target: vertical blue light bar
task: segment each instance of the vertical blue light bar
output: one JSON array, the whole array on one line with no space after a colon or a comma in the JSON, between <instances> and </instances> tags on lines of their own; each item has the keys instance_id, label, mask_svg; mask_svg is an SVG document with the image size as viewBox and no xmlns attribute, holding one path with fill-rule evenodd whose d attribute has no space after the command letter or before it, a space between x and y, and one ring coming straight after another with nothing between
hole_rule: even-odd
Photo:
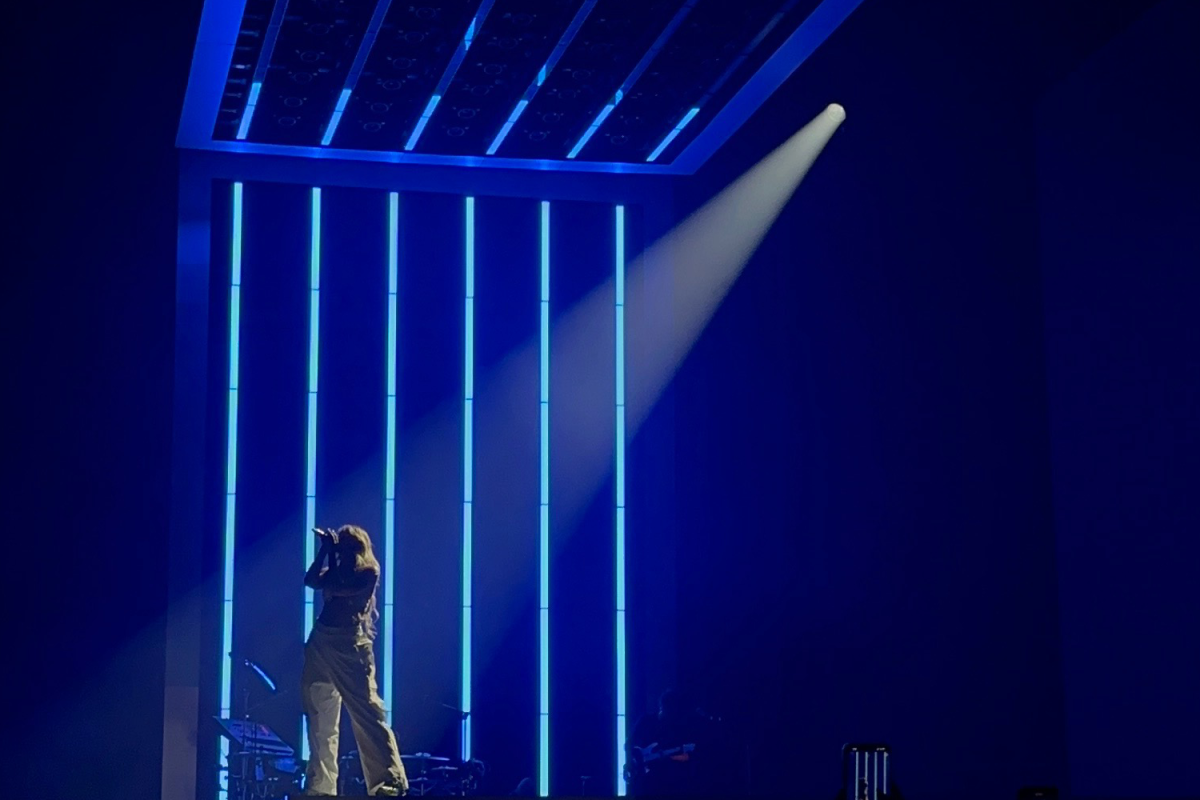
<instances>
[{"instance_id":1,"label":"vertical blue light bar","mask_svg":"<svg viewBox=\"0 0 1200 800\"><path fill-rule=\"evenodd\" d=\"M305 568L315 557L315 538L310 530L315 526L317 417L320 287L321 189L314 187L311 191L310 264L310 312L308 365L306 489L305 542ZM304 633L306 637L312 628L315 602L313 590L305 588Z\"/></svg>"},{"instance_id":2,"label":"vertical blue light bar","mask_svg":"<svg viewBox=\"0 0 1200 800\"><path fill-rule=\"evenodd\" d=\"M232 639L237 463L238 404L240 324L240 299L242 248L243 183L233 183L230 305L229 310L229 360L225 513L222 550L222 623L219 716L226 719L231 716ZM224 737L220 737L221 768L218 797L223 800L227 797L229 741Z\"/></svg>"},{"instance_id":3,"label":"vertical blue light bar","mask_svg":"<svg viewBox=\"0 0 1200 800\"><path fill-rule=\"evenodd\" d=\"M646 162L653 162L693 119L698 114L700 109L694 106L664 138L655 148L647 158Z\"/></svg>"},{"instance_id":4,"label":"vertical blue light bar","mask_svg":"<svg viewBox=\"0 0 1200 800\"><path fill-rule=\"evenodd\" d=\"M615 637L616 727L615 760L617 796L625 796L627 791L624 769L627 734L626 687L625 525L625 411L625 207L618 204L615 209L615 259L614 272L615 294L615 457L614 465L615 515Z\"/></svg>"},{"instance_id":5,"label":"vertical blue light bar","mask_svg":"<svg viewBox=\"0 0 1200 800\"><path fill-rule=\"evenodd\" d=\"M307 423L305 519L304 539L305 543L305 569L315 558L315 538L311 530L316 524L316 476L318 361L320 290L320 269L321 189L315 186L311 191L310 256L310 322L307 409ZM313 590L306 587L304 591L304 638L308 636L313 624L315 600ZM306 720L302 724L302 757L308 759Z\"/></svg>"},{"instance_id":6,"label":"vertical blue light bar","mask_svg":"<svg viewBox=\"0 0 1200 800\"><path fill-rule=\"evenodd\" d=\"M471 722L472 682L471 660L472 626L473 475L473 415L474 367L475 197L466 197L465 202L465 293L464 316L464 394L463 417L463 509L462 574L461 689L460 704L463 715L460 738L461 757L463 761L471 760L472 742Z\"/></svg>"},{"instance_id":7,"label":"vertical blue light bar","mask_svg":"<svg viewBox=\"0 0 1200 800\"><path fill-rule=\"evenodd\" d=\"M539 662L540 703L539 716L539 796L549 796L549 527L549 382L550 256L550 203L541 201L540 245L540 390L539 395L540 427L540 455L539 594L539 629L540 633Z\"/></svg>"},{"instance_id":8,"label":"vertical blue light bar","mask_svg":"<svg viewBox=\"0 0 1200 800\"><path fill-rule=\"evenodd\" d=\"M393 710L394 639L396 626L394 614L396 546L395 517L396 451L396 430L398 287L399 194L391 191L388 200L387 322L386 365L386 402L384 546L385 561L383 579L383 664L381 672L381 691L387 722L391 725Z\"/></svg>"}]
</instances>

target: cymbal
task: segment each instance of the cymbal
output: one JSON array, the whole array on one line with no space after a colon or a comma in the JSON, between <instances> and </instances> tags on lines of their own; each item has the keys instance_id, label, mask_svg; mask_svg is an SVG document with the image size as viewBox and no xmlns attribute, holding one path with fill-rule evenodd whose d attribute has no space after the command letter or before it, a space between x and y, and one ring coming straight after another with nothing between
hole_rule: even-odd
<instances>
[{"instance_id":1,"label":"cymbal","mask_svg":"<svg viewBox=\"0 0 1200 800\"><path fill-rule=\"evenodd\" d=\"M452 760L450 758L434 756L428 753L418 753L416 754L402 754L400 759L418 761L424 761L440 763L448 763Z\"/></svg>"}]
</instances>

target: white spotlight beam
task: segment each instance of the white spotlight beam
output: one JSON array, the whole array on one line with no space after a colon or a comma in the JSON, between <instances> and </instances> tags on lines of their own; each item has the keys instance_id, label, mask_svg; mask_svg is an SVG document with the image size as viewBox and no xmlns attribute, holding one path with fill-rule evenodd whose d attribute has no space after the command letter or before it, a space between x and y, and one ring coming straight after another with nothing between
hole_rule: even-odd
<instances>
[{"instance_id":1,"label":"white spotlight beam","mask_svg":"<svg viewBox=\"0 0 1200 800\"><path fill-rule=\"evenodd\" d=\"M627 438L632 439L743 268L844 117L844 111L837 105L828 108L629 265L625 286L626 398ZM555 384L557 413L554 431L558 465L554 499L562 531L569 531L612 468L613 442L605 432L612 413L612 374L596 366L612 362L612 325L616 290L614 278L591 292L555 325L552 333L559 373ZM539 344L537 339L511 354L497 371L481 383L477 404L480 438L488 437L487 452L519 452L539 435L523 410L528 401L523 381L538 370ZM490 562L488 579L507 589L501 602L518 600L522 589L516 577L521 571L514 552L514 563ZM524 498L511 497L505 507L493 507L492 523L496 530L517 529L527 506ZM475 653L476 663L484 663L503 632L479 631ZM505 479L503 475L488 476L486 471L504 466L479 464L476 482ZM412 466L406 474L422 474L421 466ZM557 537L552 550L561 548L564 537Z\"/></svg>"},{"instance_id":2,"label":"white spotlight beam","mask_svg":"<svg viewBox=\"0 0 1200 800\"><path fill-rule=\"evenodd\" d=\"M630 436L643 421L786 204L845 117L845 110L835 103L650 248L631 266L629 279L631 291L627 302L626 337L630 347L628 398ZM671 293L671 315L663 315L654 298L662 290Z\"/></svg>"},{"instance_id":3,"label":"white spotlight beam","mask_svg":"<svg viewBox=\"0 0 1200 800\"><path fill-rule=\"evenodd\" d=\"M626 385L627 435L632 438L776 219L846 115L840 105L831 106L647 250L629 266L626 281L625 315L628 373ZM607 338L597 335L610 318L616 289L611 281L596 289L561 321L555 333L560 368L567 371L560 384L574 396L560 398L559 427L568 427L573 449L568 451L577 480L560 479L560 489L587 489L581 498L556 497L557 502L585 501L607 472L612 444L604 437L593 435L595 414L608 411L601 405L606 394L597 383L605 378L591 368L608 349ZM663 297L670 297L670 308L664 308Z\"/></svg>"}]
</instances>

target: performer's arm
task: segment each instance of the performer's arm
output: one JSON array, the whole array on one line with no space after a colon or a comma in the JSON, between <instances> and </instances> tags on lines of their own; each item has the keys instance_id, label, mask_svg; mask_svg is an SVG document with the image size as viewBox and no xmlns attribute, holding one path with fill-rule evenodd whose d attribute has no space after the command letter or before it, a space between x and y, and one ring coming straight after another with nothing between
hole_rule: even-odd
<instances>
[{"instance_id":1,"label":"performer's arm","mask_svg":"<svg viewBox=\"0 0 1200 800\"><path fill-rule=\"evenodd\" d=\"M312 589L322 591L329 596L354 596L373 589L378 579L378 573L373 570L355 571L353 561L345 562L338 551L337 542L331 532L318 531L322 541L321 549L305 576L305 585Z\"/></svg>"},{"instance_id":2,"label":"performer's arm","mask_svg":"<svg viewBox=\"0 0 1200 800\"><path fill-rule=\"evenodd\" d=\"M319 578L320 588L329 596L351 596L358 595L373 588L378 578L377 572L371 570L355 571L351 568L342 568L340 564L324 571Z\"/></svg>"},{"instance_id":3,"label":"performer's arm","mask_svg":"<svg viewBox=\"0 0 1200 800\"><path fill-rule=\"evenodd\" d=\"M321 589L328 571L324 565L331 552L331 538L326 535L321 535L321 546L314 560L306 572L304 580L305 586L315 590Z\"/></svg>"}]
</instances>

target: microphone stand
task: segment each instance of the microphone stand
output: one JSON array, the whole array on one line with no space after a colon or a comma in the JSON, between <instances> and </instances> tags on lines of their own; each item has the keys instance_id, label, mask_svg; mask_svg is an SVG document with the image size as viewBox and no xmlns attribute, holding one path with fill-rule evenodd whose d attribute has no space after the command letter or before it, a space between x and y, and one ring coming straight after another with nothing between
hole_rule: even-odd
<instances>
[{"instance_id":1,"label":"microphone stand","mask_svg":"<svg viewBox=\"0 0 1200 800\"><path fill-rule=\"evenodd\" d=\"M243 708L243 720L242 767L238 797L242 800L251 800L251 773L256 786L260 783L261 759L257 734L257 727L251 720L251 710L262 705L250 706L250 686L248 682L242 690ZM249 659L241 658L242 666L252 670L263 682L272 695L277 694L277 687L261 667Z\"/></svg>"},{"instance_id":2,"label":"microphone stand","mask_svg":"<svg viewBox=\"0 0 1200 800\"><path fill-rule=\"evenodd\" d=\"M242 800L249 800L250 794L250 773L253 768L253 774L257 779L257 764L256 731L250 719L250 689L247 685L243 690L243 710L244 738L242 764L242 774L240 790L239 794ZM255 762L251 768L251 761Z\"/></svg>"}]
</instances>

